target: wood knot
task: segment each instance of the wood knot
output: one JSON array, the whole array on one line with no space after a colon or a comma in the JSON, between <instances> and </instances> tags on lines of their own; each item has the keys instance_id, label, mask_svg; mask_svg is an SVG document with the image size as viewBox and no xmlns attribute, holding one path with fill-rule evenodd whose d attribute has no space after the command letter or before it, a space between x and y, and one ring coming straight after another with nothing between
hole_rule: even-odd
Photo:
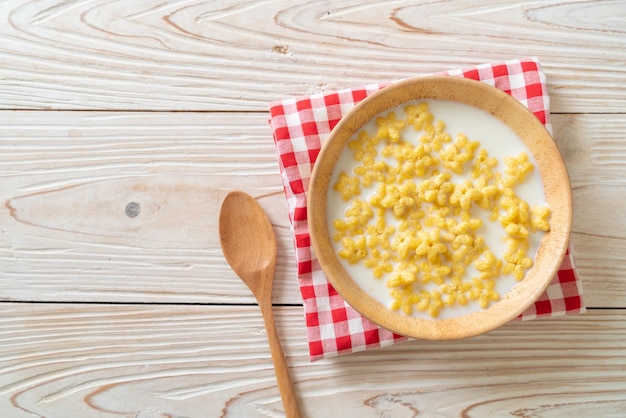
<instances>
[{"instance_id":1,"label":"wood knot","mask_svg":"<svg viewBox=\"0 0 626 418\"><path fill-rule=\"evenodd\" d=\"M139 214L141 210L140 205L136 202L131 202L126 205L125 210L125 214L130 218L134 218L139 215Z\"/></svg>"},{"instance_id":2,"label":"wood knot","mask_svg":"<svg viewBox=\"0 0 626 418\"><path fill-rule=\"evenodd\" d=\"M272 48L273 53L274 52L279 54L286 55L290 53L289 49L287 45L277 45Z\"/></svg>"}]
</instances>

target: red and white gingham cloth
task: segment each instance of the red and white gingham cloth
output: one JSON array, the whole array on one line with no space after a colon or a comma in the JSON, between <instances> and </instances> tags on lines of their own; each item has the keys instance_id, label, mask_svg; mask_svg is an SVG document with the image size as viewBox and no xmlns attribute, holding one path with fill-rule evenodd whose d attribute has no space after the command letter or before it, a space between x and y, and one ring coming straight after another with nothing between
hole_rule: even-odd
<instances>
[{"instance_id":1,"label":"red and white gingham cloth","mask_svg":"<svg viewBox=\"0 0 626 418\"><path fill-rule=\"evenodd\" d=\"M313 165L327 136L343 115L370 94L390 84L386 83L328 93L320 93L305 97L285 99L270 104L270 124L273 131L295 244L299 286L303 297L305 316L311 361L339 354L360 351L372 347L386 346L408 339L380 327L363 317L343 300L328 282L312 250L307 221L307 192ZM460 76L481 81L505 91L530 109L551 132L549 105L545 76L536 57L481 65L439 73L438 75ZM581 283L576 273L570 247L557 275L545 292L519 319L524 320L584 312Z\"/></svg>"}]
</instances>

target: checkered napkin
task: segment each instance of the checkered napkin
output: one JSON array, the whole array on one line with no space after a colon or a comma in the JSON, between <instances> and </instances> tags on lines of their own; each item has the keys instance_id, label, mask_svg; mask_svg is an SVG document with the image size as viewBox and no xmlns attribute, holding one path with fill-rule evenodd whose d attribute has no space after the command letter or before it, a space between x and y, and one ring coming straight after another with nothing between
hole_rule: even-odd
<instances>
[{"instance_id":1,"label":"checkered napkin","mask_svg":"<svg viewBox=\"0 0 626 418\"><path fill-rule=\"evenodd\" d=\"M335 355L359 351L369 348L387 346L408 339L380 327L363 317L343 300L328 282L312 249L307 222L307 192L313 165L327 136L342 117L361 100L389 84L385 83L278 101L270 104L270 123L274 136L295 245L298 279L303 301L311 361ZM551 131L548 96L545 76L536 57L481 65L470 68L453 70L437 74L463 77L477 80L499 88L518 100L532 111L543 124ZM584 312L581 284L576 272L570 247L558 273L540 298L518 318L524 320Z\"/></svg>"}]
</instances>

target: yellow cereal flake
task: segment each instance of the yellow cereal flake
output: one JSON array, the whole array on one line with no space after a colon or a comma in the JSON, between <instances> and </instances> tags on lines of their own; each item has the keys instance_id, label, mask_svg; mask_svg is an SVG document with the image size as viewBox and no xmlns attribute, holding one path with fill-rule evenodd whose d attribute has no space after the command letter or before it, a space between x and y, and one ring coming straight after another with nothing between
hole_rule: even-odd
<instances>
[{"instance_id":1,"label":"yellow cereal flake","mask_svg":"<svg viewBox=\"0 0 626 418\"><path fill-rule=\"evenodd\" d=\"M375 278L379 279L383 277L384 274L389 273L393 271L393 265L391 261L391 253L387 251L380 251L378 248L370 246L366 241L366 245L369 250L369 257L365 258L363 262L365 266L371 269Z\"/></svg>"},{"instance_id":2,"label":"yellow cereal flake","mask_svg":"<svg viewBox=\"0 0 626 418\"><path fill-rule=\"evenodd\" d=\"M451 177L450 173L438 173L429 178L426 179L417 186L416 191L420 200L426 202L433 202L443 207L449 200L451 194L455 188L454 184L450 182Z\"/></svg>"},{"instance_id":3,"label":"yellow cereal flake","mask_svg":"<svg viewBox=\"0 0 626 418\"><path fill-rule=\"evenodd\" d=\"M422 229L422 221L426 216L425 210L416 210L410 213L409 215L398 221L397 226L397 231L403 231L410 228L416 231Z\"/></svg>"},{"instance_id":4,"label":"yellow cereal flake","mask_svg":"<svg viewBox=\"0 0 626 418\"><path fill-rule=\"evenodd\" d=\"M415 231L411 229L405 229L398 232L394 237L391 246L395 251L397 255L400 260L404 260L408 259L414 255L417 248L422 242L419 240Z\"/></svg>"},{"instance_id":5,"label":"yellow cereal flake","mask_svg":"<svg viewBox=\"0 0 626 418\"><path fill-rule=\"evenodd\" d=\"M366 244L366 240L364 236L360 236L359 238L353 239L349 237L344 237L342 240L342 246L343 248L339 250L338 254L341 258L346 259L349 263L354 264L360 260L365 258L368 254L368 250Z\"/></svg>"},{"instance_id":6,"label":"yellow cereal flake","mask_svg":"<svg viewBox=\"0 0 626 418\"><path fill-rule=\"evenodd\" d=\"M468 292L473 288L472 282L457 280L445 284L441 287L443 295L446 295L444 302L446 306L454 306L456 303L463 306L468 304L469 298Z\"/></svg>"},{"instance_id":7,"label":"yellow cereal flake","mask_svg":"<svg viewBox=\"0 0 626 418\"><path fill-rule=\"evenodd\" d=\"M452 141L450 135L445 132L445 123L441 120L436 123L436 126L428 126L425 134L420 137L420 142L425 145L425 149L437 151L441 151L444 144Z\"/></svg>"},{"instance_id":8,"label":"yellow cereal flake","mask_svg":"<svg viewBox=\"0 0 626 418\"><path fill-rule=\"evenodd\" d=\"M472 281L473 286L468 293L470 299L473 300L478 301L481 307L484 308L488 307L491 302L499 301L500 297L499 295L495 290L495 281L492 279L488 279L484 280L479 278L474 278Z\"/></svg>"},{"instance_id":9,"label":"yellow cereal flake","mask_svg":"<svg viewBox=\"0 0 626 418\"><path fill-rule=\"evenodd\" d=\"M383 249L390 250L390 238L395 232L395 227L386 225L385 218L379 217L374 224L369 224L366 226L367 236L367 244L369 248L374 248L379 247Z\"/></svg>"},{"instance_id":10,"label":"yellow cereal flake","mask_svg":"<svg viewBox=\"0 0 626 418\"><path fill-rule=\"evenodd\" d=\"M479 189L475 188L473 183L469 180L465 180L460 183L455 184L454 190L451 196L450 195L449 203L454 206L460 206L464 210L469 210L472 204L477 201L481 199L483 196Z\"/></svg>"},{"instance_id":11,"label":"yellow cereal flake","mask_svg":"<svg viewBox=\"0 0 626 418\"><path fill-rule=\"evenodd\" d=\"M510 223L505 227L505 231L508 236L515 238L527 238L529 234L529 233L525 226L518 224L514 223Z\"/></svg>"},{"instance_id":12,"label":"yellow cereal flake","mask_svg":"<svg viewBox=\"0 0 626 418\"><path fill-rule=\"evenodd\" d=\"M483 308L500 299L495 283L501 275L510 275L520 281L534 264L528 253L530 235L537 231L549 231L550 208L546 207L532 207L515 194L515 189L534 168L527 155L523 153L505 158L503 172L496 172L499 161L480 148L480 144L459 133L453 142L442 120L436 121L425 102L406 106L400 120L393 111L377 118L375 136L362 130L347 145L357 162L353 176L341 172L333 188L349 204L344 218L333 220L334 241L341 244L337 255L351 264L361 263L371 270L375 278L384 280L392 298L390 309L410 315L416 311L426 312L433 317L438 317L442 309L475 301ZM499 223L504 231L505 251L500 257L492 252L481 233L483 224L473 211L485 211L491 221ZM408 126L420 134L418 144L403 140L403 131ZM376 186L366 200L360 199L361 187Z\"/></svg>"},{"instance_id":13,"label":"yellow cereal flake","mask_svg":"<svg viewBox=\"0 0 626 418\"><path fill-rule=\"evenodd\" d=\"M491 180L494 176L493 170L497 165L498 162L496 158L488 156L488 152L484 149L480 149L476 158L475 158L471 172L471 177L475 179L483 176Z\"/></svg>"},{"instance_id":14,"label":"yellow cereal flake","mask_svg":"<svg viewBox=\"0 0 626 418\"><path fill-rule=\"evenodd\" d=\"M428 111L428 106L426 102L423 102L416 105L410 105L404 108L405 114L405 119L407 123L413 126L415 130L419 132L424 129L428 126L432 126L432 123L434 119L433 115Z\"/></svg>"},{"instance_id":15,"label":"yellow cereal flake","mask_svg":"<svg viewBox=\"0 0 626 418\"><path fill-rule=\"evenodd\" d=\"M444 284L445 280L450 274L452 270L451 266L436 263L424 262L420 262L418 265L421 273L420 282L424 284L430 283L434 283L440 285Z\"/></svg>"},{"instance_id":16,"label":"yellow cereal flake","mask_svg":"<svg viewBox=\"0 0 626 418\"><path fill-rule=\"evenodd\" d=\"M334 186L334 190L340 192L343 200L348 202L352 197L357 196L361 193L360 185L360 181L358 177L351 177L344 173L340 173L338 181Z\"/></svg>"},{"instance_id":17,"label":"yellow cereal flake","mask_svg":"<svg viewBox=\"0 0 626 418\"><path fill-rule=\"evenodd\" d=\"M475 261L474 264L475 268L479 271L479 278L483 280L497 278L500 274L502 266L502 261L495 256L490 250L486 250L483 254L481 258Z\"/></svg>"},{"instance_id":18,"label":"yellow cereal flake","mask_svg":"<svg viewBox=\"0 0 626 418\"><path fill-rule=\"evenodd\" d=\"M333 241L337 242L341 241L344 237L348 236L352 236L359 235L364 233L364 227L357 221L353 219L344 220L340 219L333 220L333 226L336 232L333 236Z\"/></svg>"},{"instance_id":19,"label":"yellow cereal flake","mask_svg":"<svg viewBox=\"0 0 626 418\"><path fill-rule=\"evenodd\" d=\"M377 136L382 139L386 139L392 142L398 142L400 139L400 130L406 126L405 120L396 120L396 116L394 112L390 112L387 116L383 117L382 116L377 118L376 121L378 128Z\"/></svg>"},{"instance_id":20,"label":"yellow cereal flake","mask_svg":"<svg viewBox=\"0 0 626 418\"><path fill-rule=\"evenodd\" d=\"M475 180L473 184L476 189L481 193L481 197L477 201L478 205L482 208L488 210L492 209L496 201L500 196L501 192L499 188L495 185L489 183L489 176L480 176Z\"/></svg>"},{"instance_id":21,"label":"yellow cereal flake","mask_svg":"<svg viewBox=\"0 0 626 418\"><path fill-rule=\"evenodd\" d=\"M532 259L526 256L524 249L518 249L514 251L509 251L505 252L504 257L505 262L503 270L507 274L512 273L518 281L523 279L525 271L531 267L532 267L533 263Z\"/></svg>"},{"instance_id":22,"label":"yellow cereal flake","mask_svg":"<svg viewBox=\"0 0 626 418\"><path fill-rule=\"evenodd\" d=\"M481 256L483 252L487 249L484 238L482 236L472 237L472 241L461 245L453 252L452 259L453 263L462 263L465 265L469 265L473 263L477 258Z\"/></svg>"},{"instance_id":23,"label":"yellow cereal flake","mask_svg":"<svg viewBox=\"0 0 626 418\"><path fill-rule=\"evenodd\" d=\"M376 136L370 136L365 130L360 131L356 139L348 141L347 145L349 149L353 150L355 158L358 160L368 159L372 159L377 156L378 152L376 147L380 141L380 138Z\"/></svg>"},{"instance_id":24,"label":"yellow cereal flake","mask_svg":"<svg viewBox=\"0 0 626 418\"><path fill-rule=\"evenodd\" d=\"M441 257L447 253L448 249L446 245L441 240L439 232L435 230L436 231L417 231L418 239L420 242L415 251L416 255L426 257L430 263L438 263L441 261Z\"/></svg>"},{"instance_id":25,"label":"yellow cereal flake","mask_svg":"<svg viewBox=\"0 0 626 418\"><path fill-rule=\"evenodd\" d=\"M535 207L531 209L531 229L534 231L540 230L543 231L549 231L550 229L549 221L550 213L550 209L546 207Z\"/></svg>"},{"instance_id":26,"label":"yellow cereal flake","mask_svg":"<svg viewBox=\"0 0 626 418\"><path fill-rule=\"evenodd\" d=\"M374 182L385 183L390 181L394 181L396 173L383 161L376 161L367 159L362 161L364 165L355 166L354 173L358 175L361 180L363 186L366 187L370 186Z\"/></svg>"},{"instance_id":27,"label":"yellow cereal flake","mask_svg":"<svg viewBox=\"0 0 626 418\"><path fill-rule=\"evenodd\" d=\"M345 212L347 220L355 222L360 225L365 226L368 222L374 215L373 211L369 205L366 202L359 199L355 199Z\"/></svg>"},{"instance_id":28,"label":"yellow cereal flake","mask_svg":"<svg viewBox=\"0 0 626 418\"><path fill-rule=\"evenodd\" d=\"M422 295L420 302L417 303L418 310L424 311L428 312L431 317L436 318L439 314L440 310L444 307L444 304L441 293L440 291L435 290Z\"/></svg>"},{"instance_id":29,"label":"yellow cereal flake","mask_svg":"<svg viewBox=\"0 0 626 418\"><path fill-rule=\"evenodd\" d=\"M526 175L534 170L534 165L530 162L527 153L521 153L517 156L513 157L505 157L504 161L507 167L505 170L506 175L515 177L518 182L521 182L526 176Z\"/></svg>"},{"instance_id":30,"label":"yellow cereal flake","mask_svg":"<svg viewBox=\"0 0 626 418\"><path fill-rule=\"evenodd\" d=\"M418 270L416 265L409 263L403 262L398 263L390 276L390 278L387 282L387 287L392 288L404 288L408 285L416 282Z\"/></svg>"},{"instance_id":31,"label":"yellow cereal flake","mask_svg":"<svg viewBox=\"0 0 626 418\"><path fill-rule=\"evenodd\" d=\"M518 224L523 226L527 225L530 220L530 216L529 214L530 210L528 204L516 196L514 197L504 196L500 201L500 205L506 212L498 218L503 227L505 227L512 223Z\"/></svg>"}]
</instances>

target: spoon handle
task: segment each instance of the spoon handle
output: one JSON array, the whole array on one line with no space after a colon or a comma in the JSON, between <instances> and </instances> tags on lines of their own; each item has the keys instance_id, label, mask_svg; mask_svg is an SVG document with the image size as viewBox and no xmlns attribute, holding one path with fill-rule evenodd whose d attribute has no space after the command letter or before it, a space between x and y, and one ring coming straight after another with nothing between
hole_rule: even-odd
<instances>
[{"instance_id":1,"label":"spoon handle","mask_svg":"<svg viewBox=\"0 0 626 418\"><path fill-rule=\"evenodd\" d=\"M288 367L280 342L275 325L271 302L265 303L259 301L259 305L263 316L271 353L273 361L278 385L285 412L287 418L301 418L302 416L300 412L293 384L290 376Z\"/></svg>"}]
</instances>

